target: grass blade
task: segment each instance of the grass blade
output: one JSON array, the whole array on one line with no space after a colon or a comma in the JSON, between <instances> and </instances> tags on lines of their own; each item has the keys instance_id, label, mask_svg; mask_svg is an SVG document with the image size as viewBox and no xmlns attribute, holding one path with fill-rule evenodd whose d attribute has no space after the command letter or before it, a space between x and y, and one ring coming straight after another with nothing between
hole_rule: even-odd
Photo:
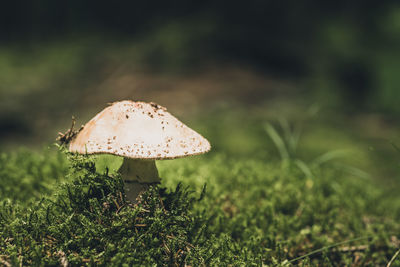
<instances>
[{"instance_id":1,"label":"grass blade","mask_svg":"<svg viewBox=\"0 0 400 267\"><path fill-rule=\"evenodd\" d=\"M400 248L394 255L389 262L386 267L390 267L396 259L397 257L400 253Z\"/></svg>"},{"instance_id":2,"label":"grass blade","mask_svg":"<svg viewBox=\"0 0 400 267\"><path fill-rule=\"evenodd\" d=\"M341 158L347 155L348 154L348 150L333 150L335 151L330 151L323 154L314 159L311 164L312 167L317 167L325 163L335 159Z\"/></svg>"},{"instance_id":3,"label":"grass blade","mask_svg":"<svg viewBox=\"0 0 400 267\"><path fill-rule=\"evenodd\" d=\"M298 159L297 158L294 162L300 170L304 173L306 177L312 178L314 177L311 170L308 165L304 162Z\"/></svg>"},{"instance_id":4,"label":"grass blade","mask_svg":"<svg viewBox=\"0 0 400 267\"><path fill-rule=\"evenodd\" d=\"M281 156L282 160L288 160L289 158L289 154L286 146L283 140L276 130L275 129L270 123L266 123L265 125L265 129L267 133L268 134L278 150Z\"/></svg>"},{"instance_id":5,"label":"grass blade","mask_svg":"<svg viewBox=\"0 0 400 267\"><path fill-rule=\"evenodd\" d=\"M371 179L371 175L368 173L358 168L344 164L340 163L336 163L335 166L339 168L344 171L345 171L351 175L352 175L359 178L366 179Z\"/></svg>"}]
</instances>

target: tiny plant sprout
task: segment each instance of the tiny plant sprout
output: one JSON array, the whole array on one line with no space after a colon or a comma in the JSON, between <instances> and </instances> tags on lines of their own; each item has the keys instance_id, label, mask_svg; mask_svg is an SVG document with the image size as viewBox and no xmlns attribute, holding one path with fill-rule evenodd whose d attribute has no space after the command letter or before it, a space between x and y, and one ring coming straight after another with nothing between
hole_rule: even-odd
<instances>
[{"instance_id":1,"label":"tiny plant sprout","mask_svg":"<svg viewBox=\"0 0 400 267\"><path fill-rule=\"evenodd\" d=\"M91 119L71 141L69 147L70 152L85 154L110 154L120 156L124 159L119 171L124 180L126 196L130 201L135 202L137 197L152 184L161 182L156 165L155 160L174 159L193 155L202 154L210 150L210 144L206 139L171 115L165 108L154 103L136 102L126 100L113 103Z\"/></svg>"}]
</instances>

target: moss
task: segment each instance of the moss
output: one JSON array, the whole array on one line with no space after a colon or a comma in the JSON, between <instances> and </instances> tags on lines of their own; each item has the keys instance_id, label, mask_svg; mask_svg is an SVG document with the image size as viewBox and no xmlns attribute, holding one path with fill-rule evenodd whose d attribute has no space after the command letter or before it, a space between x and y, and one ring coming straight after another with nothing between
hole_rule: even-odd
<instances>
[{"instance_id":1,"label":"moss","mask_svg":"<svg viewBox=\"0 0 400 267\"><path fill-rule=\"evenodd\" d=\"M96 170L96 158L67 154L59 152L46 156L50 152L36 153L25 151L12 154L3 154L0 161L3 173L3 189L7 184L14 185L15 190L5 191L0 204L0 260L11 265L53 266L66 264L75 265L119 266L126 265L219 266L229 265L238 266L265 265L269 266L312 265L342 265L368 266L383 265L393 256L399 243L400 201L369 180L349 176L347 172L328 166L315 170L312 177L306 177L302 171L293 164L266 163L260 159L230 159L220 154L190 160L177 160L160 165L161 177L167 177L160 186L155 186L145 193L138 205L132 205L125 200L122 179L114 172ZM34 169L49 170L51 165L56 171L46 171L44 175L28 175ZM30 177L29 187L21 187L19 181L25 177ZM32 198L19 196L16 191L20 187L23 194L36 196ZM41 184L43 178L52 186L32 186ZM309 257L298 258L310 252Z\"/></svg>"}]
</instances>

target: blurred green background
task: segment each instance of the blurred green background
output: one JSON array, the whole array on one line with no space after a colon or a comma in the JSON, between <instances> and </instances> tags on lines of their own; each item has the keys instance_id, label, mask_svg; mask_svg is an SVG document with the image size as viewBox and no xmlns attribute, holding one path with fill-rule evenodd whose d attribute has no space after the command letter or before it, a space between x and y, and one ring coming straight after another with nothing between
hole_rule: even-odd
<instances>
[{"instance_id":1,"label":"blurred green background","mask_svg":"<svg viewBox=\"0 0 400 267\"><path fill-rule=\"evenodd\" d=\"M232 156L277 155L277 151L264 129L265 122L289 121L289 126L302 128L301 145L304 156L311 158L322 152L347 148L357 154L349 160L358 167L379 173L398 173L397 154L391 143L398 143L399 96L400 38L400 4L396 1L346 1L324 2L312 0L302 1L205 1L194 3L184 1L112 2L106 1L70 1L62 3L46 0L32 2L24 1L8 2L1 7L0 82L0 145L4 151L23 145L36 148L53 142L59 131L64 131L69 127L72 114L76 116L79 124L83 124L110 102L125 99L153 101L165 106L175 115L210 139L215 150ZM381 164L370 164L379 160Z\"/></svg>"}]
</instances>

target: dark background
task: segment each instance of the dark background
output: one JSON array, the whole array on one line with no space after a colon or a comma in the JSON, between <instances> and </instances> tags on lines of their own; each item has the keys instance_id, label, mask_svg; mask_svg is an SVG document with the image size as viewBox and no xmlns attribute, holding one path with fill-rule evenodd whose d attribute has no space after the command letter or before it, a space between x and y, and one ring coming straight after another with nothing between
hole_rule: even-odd
<instances>
[{"instance_id":1,"label":"dark background","mask_svg":"<svg viewBox=\"0 0 400 267\"><path fill-rule=\"evenodd\" d=\"M305 98L308 103L317 103L351 113L374 112L395 116L400 112L399 98L400 40L400 5L398 1L319 1L315 0L295 1L86 1L75 0L64 1L41 0L37 1L7 1L0 5L0 61L4 62L0 67L3 83L0 87L1 135L28 133L31 128L29 120L37 121L46 117L45 112L67 117L78 107L83 109L81 101L88 95L105 95L97 107L103 106L107 94L97 91L100 82L117 73L121 77L136 70L183 78L210 71L226 80L238 76L234 74L224 76L219 73L228 66L236 66L256 74L257 79L271 80L290 84L285 90L277 89L269 90L270 86L258 86L248 80L255 79L246 77L240 80L250 85L237 88L225 83L218 88L232 86L220 96L240 93L238 98L252 104L271 97L270 90L277 94L284 92L285 96ZM169 84L162 79L155 84L142 86L149 90ZM111 96L111 100L130 96L126 92ZM135 92L134 96L147 100L151 96ZM38 113L32 117L25 115L32 110ZM128 86L116 86L113 90L122 90ZM244 95L243 91L251 91L252 96ZM205 81L208 75L196 79ZM52 123L42 122L44 128ZM63 103L54 104L60 97ZM212 78L209 84L216 84ZM159 79L146 78L152 81ZM86 88L97 88L91 91Z\"/></svg>"}]
</instances>

